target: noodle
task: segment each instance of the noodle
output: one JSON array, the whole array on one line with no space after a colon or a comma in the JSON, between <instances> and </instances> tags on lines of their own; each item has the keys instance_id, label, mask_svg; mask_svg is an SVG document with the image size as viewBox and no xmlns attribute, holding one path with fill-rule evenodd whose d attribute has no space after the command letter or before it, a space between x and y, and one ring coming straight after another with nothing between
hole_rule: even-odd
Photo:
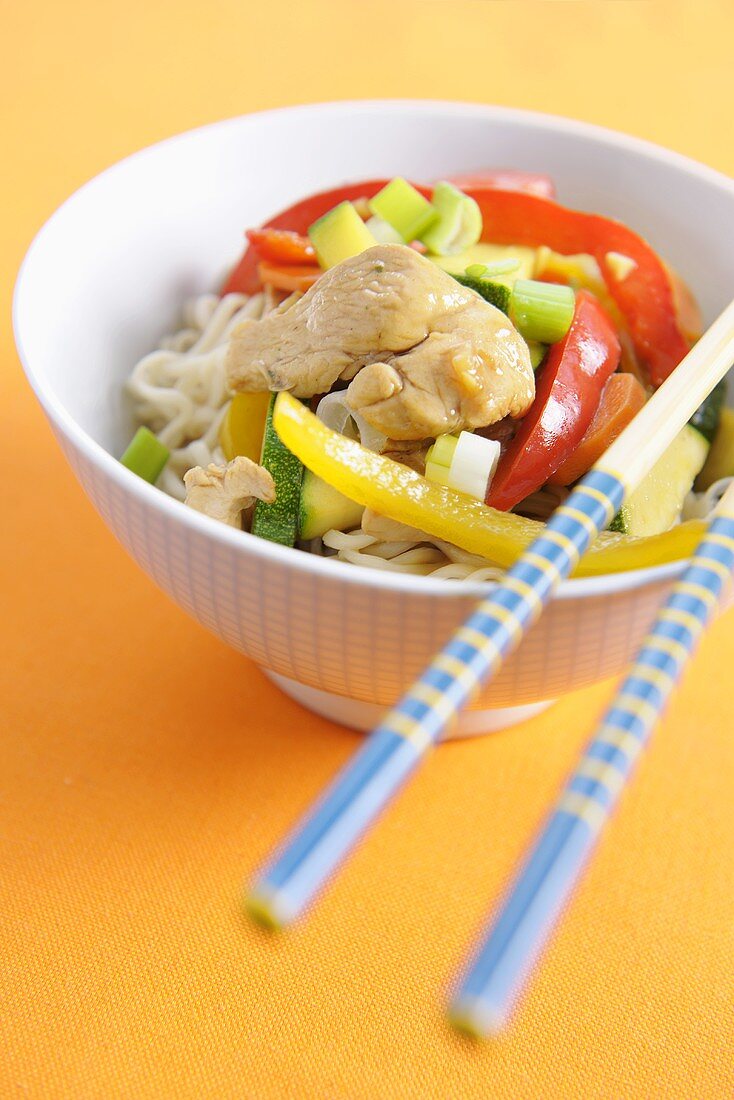
<instances>
[{"instance_id":1,"label":"noodle","mask_svg":"<svg viewBox=\"0 0 734 1100\"><path fill-rule=\"evenodd\" d=\"M729 487L734 481L733 477L725 477L716 481L705 491L698 493L692 490L685 499L681 518L685 520L692 519L705 519L709 517Z\"/></svg>"},{"instance_id":2,"label":"noodle","mask_svg":"<svg viewBox=\"0 0 734 1100\"><path fill-rule=\"evenodd\" d=\"M550 484L546 484L518 504L514 510L526 517L546 522L558 506L568 497L570 490L565 487Z\"/></svg>"},{"instance_id":3,"label":"noodle","mask_svg":"<svg viewBox=\"0 0 734 1100\"><path fill-rule=\"evenodd\" d=\"M193 466L225 461L218 444L219 427L229 401L224 364L227 340L233 328L245 319L258 319L274 307L272 296L259 294L249 298L239 294L229 294L222 298L210 293L186 302L183 312L183 328L162 339L158 348L141 359L133 369L126 389L133 399L137 420L150 428L171 451L170 459L158 482L159 487L182 501L186 495L182 476Z\"/></svg>"},{"instance_id":4,"label":"noodle","mask_svg":"<svg viewBox=\"0 0 734 1100\"><path fill-rule=\"evenodd\" d=\"M336 551L336 560L380 570L434 576L452 580L492 581L500 579L504 574L504 570L480 557L428 535L419 542L385 542L358 529L350 532L330 530L323 537L323 546Z\"/></svg>"}]
</instances>

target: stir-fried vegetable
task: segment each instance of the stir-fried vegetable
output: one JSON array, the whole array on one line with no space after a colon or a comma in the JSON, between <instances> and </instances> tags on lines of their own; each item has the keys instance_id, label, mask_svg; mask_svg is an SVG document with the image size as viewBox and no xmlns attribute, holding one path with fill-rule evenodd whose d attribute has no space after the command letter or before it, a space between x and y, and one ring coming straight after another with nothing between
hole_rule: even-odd
<instances>
[{"instance_id":1,"label":"stir-fried vegetable","mask_svg":"<svg viewBox=\"0 0 734 1100\"><path fill-rule=\"evenodd\" d=\"M369 207L373 214L391 226L403 242L408 243L420 238L438 218L438 213L432 204L414 187L403 178L397 177L392 180L370 200Z\"/></svg>"},{"instance_id":2,"label":"stir-fried vegetable","mask_svg":"<svg viewBox=\"0 0 734 1100\"><path fill-rule=\"evenodd\" d=\"M553 344L563 339L571 326L575 309L575 298L573 290L569 287L532 280L518 279L513 285L510 315L514 323L525 339L548 344Z\"/></svg>"},{"instance_id":3,"label":"stir-fried vegetable","mask_svg":"<svg viewBox=\"0 0 734 1100\"><path fill-rule=\"evenodd\" d=\"M297 291L305 292L316 282L322 273L321 267L313 265L304 265L288 264L280 266L262 261L257 267L257 273L262 284L270 286L274 289L290 293Z\"/></svg>"},{"instance_id":4,"label":"stir-fried vegetable","mask_svg":"<svg viewBox=\"0 0 734 1100\"><path fill-rule=\"evenodd\" d=\"M308 238L292 231L272 229L251 229L246 232L246 236L251 245L262 259L276 265L303 265L316 264L316 257L314 249Z\"/></svg>"},{"instance_id":5,"label":"stir-fried vegetable","mask_svg":"<svg viewBox=\"0 0 734 1100\"><path fill-rule=\"evenodd\" d=\"M427 453L425 473L427 479L464 493L484 502L490 482L498 465L501 448L498 442L470 432L463 431L458 435L440 435Z\"/></svg>"},{"instance_id":6,"label":"stir-fried vegetable","mask_svg":"<svg viewBox=\"0 0 734 1100\"><path fill-rule=\"evenodd\" d=\"M505 284L510 289L518 278L532 278L536 276L537 256L540 250L523 246L499 245L485 241L481 241L458 254L449 256L431 256L433 262L454 276L467 274L471 277L480 277L477 272L480 266L487 269L481 277Z\"/></svg>"},{"instance_id":7,"label":"stir-fried vegetable","mask_svg":"<svg viewBox=\"0 0 734 1100\"><path fill-rule=\"evenodd\" d=\"M328 269L356 255L377 243L352 203L348 201L344 201L317 220L309 227L308 234L322 268Z\"/></svg>"},{"instance_id":8,"label":"stir-fried vegetable","mask_svg":"<svg viewBox=\"0 0 734 1100\"><path fill-rule=\"evenodd\" d=\"M539 346L558 342L566 335L573 319L575 308L575 298L573 290L568 286L552 284L529 279L517 279L511 288L505 284L485 275L484 265L475 264L469 266L464 273L456 273L452 276L464 286L473 290L493 306L510 316L516 328L529 344ZM535 351L533 365L536 369L546 352L544 346L542 351Z\"/></svg>"},{"instance_id":9,"label":"stir-fried vegetable","mask_svg":"<svg viewBox=\"0 0 734 1100\"><path fill-rule=\"evenodd\" d=\"M269 392L263 393L236 393L230 403L219 430L219 443L228 462L238 456L244 456L256 462L260 460L265 423L271 396Z\"/></svg>"},{"instance_id":10,"label":"stir-fried vegetable","mask_svg":"<svg viewBox=\"0 0 734 1100\"><path fill-rule=\"evenodd\" d=\"M500 566L509 567L533 539L543 533L543 523L496 510L443 486L432 483L408 467L367 450L357 443L329 430L299 402L285 392L278 395L275 405L273 424L281 440L309 469L351 499L384 515L484 557ZM664 534L642 540L607 532L599 536L577 568L575 576L584 576L630 570L689 557L705 526L696 520L677 526Z\"/></svg>"},{"instance_id":11,"label":"stir-fried vegetable","mask_svg":"<svg viewBox=\"0 0 734 1100\"><path fill-rule=\"evenodd\" d=\"M486 502L496 508L509 509L543 485L562 463L570 457L583 437L598 407L603 386L620 361L620 344L611 322L595 298L587 292L581 290L576 297L576 310L572 324L565 338L552 346L538 375L535 400L503 455Z\"/></svg>"},{"instance_id":12,"label":"stir-fried vegetable","mask_svg":"<svg viewBox=\"0 0 734 1100\"><path fill-rule=\"evenodd\" d=\"M423 234L421 239L429 251L441 255L447 255L459 253L477 243L482 235L482 216L476 201L449 182L443 181L437 184L433 191L432 202L437 218Z\"/></svg>"},{"instance_id":13,"label":"stir-fried vegetable","mask_svg":"<svg viewBox=\"0 0 734 1100\"><path fill-rule=\"evenodd\" d=\"M261 458L261 464L272 476L275 489L275 500L269 503L262 500L256 501L252 524L252 533L267 540L292 547L299 535L301 488L304 471L301 461L283 441L274 427L273 412L277 398L272 394L266 417ZM297 404L294 398L289 398Z\"/></svg>"},{"instance_id":14,"label":"stir-fried vegetable","mask_svg":"<svg viewBox=\"0 0 734 1100\"><path fill-rule=\"evenodd\" d=\"M609 290L624 316L639 356L648 369L653 385L660 385L688 351L688 343L677 323L672 284L667 269L648 243L623 224L601 216L573 211L549 200L524 193L487 189L471 192L479 204L487 236L498 243L546 246L560 253L572 254L589 253L596 259ZM620 281L615 279L606 259L609 252L617 252L634 261L635 267Z\"/></svg>"},{"instance_id":15,"label":"stir-fried vegetable","mask_svg":"<svg viewBox=\"0 0 734 1100\"><path fill-rule=\"evenodd\" d=\"M643 387L631 374L613 373L604 387L598 408L587 430L572 454L555 472L549 479L552 484L570 485L583 476L622 432L646 402L646 395Z\"/></svg>"},{"instance_id":16,"label":"stir-fried vegetable","mask_svg":"<svg viewBox=\"0 0 734 1100\"><path fill-rule=\"evenodd\" d=\"M426 446L436 433L455 427L456 435L439 435L426 457L426 477L326 428L284 392L272 406L261 459L277 480L277 505L257 504L252 531L291 545L301 528L315 538L331 522L353 524L362 505L506 566L543 526L507 512L547 484L571 485L591 467L643 405L648 385L659 386L685 355L701 324L691 292L641 237L612 219L570 210L553 201L553 185L546 175L492 170L447 179L429 188L401 178L362 181L305 198L246 236L250 245L223 289L251 294L265 285L282 292L307 291L324 274L338 309L314 343L313 311L325 295L311 295L284 316L301 332L292 348L277 312L257 329L262 350L256 350L249 325L235 331L227 362L231 386L244 389L267 386L271 370L301 397L324 392L331 401L335 377L324 365L346 361L350 414L394 440L420 443L415 465L421 470ZM653 538L631 539L626 535L659 531L704 457L687 454L661 486L675 485L648 524L649 503L628 502L624 533L602 535L580 567L581 574L628 569L684 556L696 536L690 524ZM508 316L513 325L449 286L434 294L431 276L441 274L405 248L385 248L369 277L369 301L360 298L364 274L340 287L341 263L359 265L361 252L378 244L411 245ZM257 456L264 396L239 394L230 404L219 434L225 456ZM415 322L430 301L445 302L439 324L418 326L416 340L404 347L403 330L385 336L379 308L394 287L383 273L393 265L402 271L388 316ZM479 416L457 417L458 396L442 410L460 364L482 364L481 383L470 377L486 406ZM700 447L708 446L719 422L719 405L699 410ZM515 353L526 373L497 361L501 333L520 343ZM520 336L526 340L537 375L532 406L532 385ZM449 304L468 303L466 333ZM497 440L459 429L493 424ZM493 320L492 339L473 345L474 334ZM453 355L450 337L466 342L470 352ZM311 471L302 486L300 458ZM420 270L412 272L404 257L413 256ZM240 356L233 367L232 346Z\"/></svg>"},{"instance_id":17,"label":"stir-fried vegetable","mask_svg":"<svg viewBox=\"0 0 734 1100\"><path fill-rule=\"evenodd\" d=\"M696 320L695 311L677 278L671 274L649 244L623 224L601 216L570 210L540 195L542 188L531 183L542 178L532 174L527 190L497 189L504 173L480 173L480 182L472 182L472 177L457 177L454 182L461 182L467 196L478 203L485 238L500 245L544 247L565 255L590 254L596 259L609 293L622 313L640 360L646 365L652 385L658 386L686 354ZM314 221L344 201L373 197L391 182L383 179L363 181L307 197L269 221L265 229L286 229L302 235ZM257 270L258 254L249 247L222 290L255 293L261 285ZM430 188L416 187L426 200L432 196ZM509 173L516 184L524 174ZM620 267L619 256L626 262Z\"/></svg>"},{"instance_id":18,"label":"stir-fried vegetable","mask_svg":"<svg viewBox=\"0 0 734 1100\"><path fill-rule=\"evenodd\" d=\"M734 476L734 410L727 408L722 410L720 423L706 462L696 482L696 489L700 491L708 488L722 478Z\"/></svg>"},{"instance_id":19,"label":"stir-fried vegetable","mask_svg":"<svg viewBox=\"0 0 734 1100\"><path fill-rule=\"evenodd\" d=\"M385 179L358 182L310 195L287 208L264 224L263 229L286 229L302 235L306 235L309 227L318 219L343 201L353 201L363 198L371 198L390 181ZM256 294L262 285L257 273L258 255L254 248L248 247L222 288L222 294L233 292Z\"/></svg>"},{"instance_id":20,"label":"stir-fried vegetable","mask_svg":"<svg viewBox=\"0 0 734 1100\"><path fill-rule=\"evenodd\" d=\"M121 464L148 482L154 483L160 475L164 468L170 455L168 448L147 427L141 426L137 430L133 438L120 459Z\"/></svg>"},{"instance_id":21,"label":"stir-fried vegetable","mask_svg":"<svg viewBox=\"0 0 734 1100\"><path fill-rule=\"evenodd\" d=\"M685 498L692 488L695 478L703 467L709 448L707 440L689 424L683 428L644 478L626 500L610 525L610 529L637 536L649 536L668 531L680 516Z\"/></svg>"},{"instance_id":22,"label":"stir-fried vegetable","mask_svg":"<svg viewBox=\"0 0 734 1100\"><path fill-rule=\"evenodd\" d=\"M470 275L468 271L463 274L455 274L454 277L458 282L479 294L483 299L503 312L509 315L511 304L511 291L505 284L486 278Z\"/></svg>"}]
</instances>

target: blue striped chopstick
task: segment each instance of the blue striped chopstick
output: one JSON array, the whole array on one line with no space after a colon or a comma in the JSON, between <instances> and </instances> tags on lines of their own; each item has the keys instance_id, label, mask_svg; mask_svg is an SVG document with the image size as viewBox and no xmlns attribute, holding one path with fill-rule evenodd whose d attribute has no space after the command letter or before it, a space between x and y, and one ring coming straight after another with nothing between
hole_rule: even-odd
<instances>
[{"instance_id":1,"label":"blue striped chopstick","mask_svg":"<svg viewBox=\"0 0 734 1100\"><path fill-rule=\"evenodd\" d=\"M304 910L334 869L491 672L496 669L540 613L559 581L569 574L595 535L607 525L623 500L625 490L621 479L609 473L591 472L554 514L541 537L535 540L495 590L482 602L422 675L371 734L261 874L248 897L248 909L255 918L274 928L289 924Z\"/></svg>"},{"instance_id":2,"label":"blue striped chopstick","mask_svg":"<svg viewBox=\"0 0 734 1100\"><path fill-rule=\"evenodd\" d=\"M550 934L597 841L600 834L716 606L725 585L734 570L734 486L722 500L693 558L661 609L634 662L560 798L458 988L450 1008L450 1018L456 1027L478 1037L496 1033L504 1027L532 966Z\"/></svg>"},{"instance_id":3,"label":"blue striped chopstick","mask_svg":"<svg viewBox=\"0 0 734 1100\"><path fill-rule=\"evenodd\" d=\"M260 873L245 900L252 917L273 928L288 925L304 911L349 851L421 762L470 699L495 672L539 616L561 580L568 576L595 536L606 527L625 497L641 480L727 370L734 354L734 306L732 302L551 518L543 532L495 586L421 676L373 732Z\"/></svg>"}]
</instances>

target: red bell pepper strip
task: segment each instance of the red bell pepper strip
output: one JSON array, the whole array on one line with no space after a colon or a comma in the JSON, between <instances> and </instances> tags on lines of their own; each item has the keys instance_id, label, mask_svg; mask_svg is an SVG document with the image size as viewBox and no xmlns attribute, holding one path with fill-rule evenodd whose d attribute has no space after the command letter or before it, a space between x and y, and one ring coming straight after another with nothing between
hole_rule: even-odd
<instances>
[{"instance_id":1,"label":"red bell pepper strip","mask_svg":"<svg viewBox=\"0 0 734 1100\"><path fill-rule=\"evenodd\" d=\"M343 201L353 201L362 197L371 198L390 181L386 179L379 179L355 183L311 195L289 207L265 223L262 229L277 229L286 230L305 235L310 225L318 218ZM254 249L248 247L237 265L232 271L221 292L223 295L232 292L247 294L257 293L261 287L257 272L258 256Z\"/></svg>"},{"instance_id":2,"label":"red bell pepper strip","mask_svg":"<svg viewBox=\"0 0 734 1100\"><path fill-rule=\"evenodd\" d=\"M314 249L307 237L289 230L269 229L249 229L245 234L247 239L263 261L277 265L318 265Z\"/></svg>"},{"instance_id":3,"label":"red bell pepper strip","mask_svg":"<svg viewBox=\"0 0 734 1100\"><path fill-rule=\"evenodd\" d=\"M452 175L446 178L461 190L470 190L487 187L509 191L518 191L550 199L555 198L555 185L550 176L542 173L535 173L512 169L486 169L488 170Z\"/></svg>"},{"instance_id":4,"label":"red bell pepper strip","mask_svg":"<svg viewBox=\"0 0 734 1100\"><path fill-rule=\"evenodd\" d=\"M500 510L508 510L542 486L577 447L596 413L604 385L619 363L621 351L619 340L611 320L593 295L583 290L577 293L574 317L567 335L551 347L545 363L539 373L535 399L513 439L503 454L487 494L486 503Z\"/></svg>"},{"instance_id":5,"label":"red bell pepper strip","mask_svg":"<svg viewBox=\"0 0 734 1100\"><path fill-rule=\"evenodd\" d=\"M562 254L590 253L597 261L610 293L624 316L637 354L647 369L653 385L659 386L687 353L689 345L677 322L675 301L671 280L661 260L647 242L622 224L602 216L570 210L548 199L541 199L534 195L486 188L466 191L479 203L483 219L483 238L494 243L524 245L535 247L545 245ZM616 280L606 261L607 252L618 252L630 258L636 265L622 281Z\"/></svg>"}]
</instances>

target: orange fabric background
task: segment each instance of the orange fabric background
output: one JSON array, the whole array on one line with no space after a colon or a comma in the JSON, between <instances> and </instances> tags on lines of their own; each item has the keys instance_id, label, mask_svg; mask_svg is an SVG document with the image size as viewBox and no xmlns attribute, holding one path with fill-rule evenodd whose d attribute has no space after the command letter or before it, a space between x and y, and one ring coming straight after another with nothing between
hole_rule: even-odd
<instances>
[{"instance_id":1,"label":"orange fabric background","mask_svg":"<svg viewBox=\"0 0 734 1100\"><path fill-rule=\"evenodd\" d=\"M204 632L156 590L113 540L74 482L20 373L7 324L2 331L3 490L0 796L0 1096L41 1098L193 1097L318 1098L555 1098L730 1097L734 1091L734 844L732 704L733 614L713 628L591 869L509 1036L481 1047L456 1038L442 1020L442 996L476 929L538 823L612 688L608 683L566 699L522 730L441 749L361 849L305 927L277 940L249 927L237 906L241 883L310 798L357 744L355 735L311 716L281 696L259 671ZM1 285L6 319L14 272L34 231L71 189L124 154L177 130L244 111L297 101L376 95L430 96L507 103L577 116L649 137L734 174L731 128L733 15L726 2L489 3L484 0L302 0L252 6L241 2L5 3L2 36L3 168L0 174Z\"/></svg>"}]
</instances>

